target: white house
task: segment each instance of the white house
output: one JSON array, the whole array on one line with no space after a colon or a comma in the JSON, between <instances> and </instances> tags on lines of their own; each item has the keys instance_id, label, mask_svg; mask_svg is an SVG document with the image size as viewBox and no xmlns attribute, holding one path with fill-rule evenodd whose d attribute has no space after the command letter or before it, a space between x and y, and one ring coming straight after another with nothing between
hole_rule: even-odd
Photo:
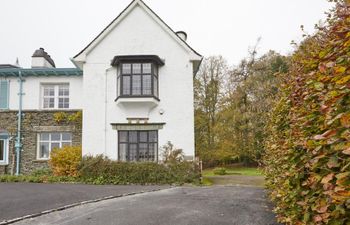
<instances>
[{"instance_id":1,"label":"white house","mask_svg":"<svg viewBox=\"0 0 350 225\"><path fill-rule=\"evenodd\" d=\"M0 66L0 174L3 167L3 172L13 171L16 163L25 172L41 166L49 157L49 152L55 147L61 147L67 144L82 144L83 155L105 155L112 159L127 161L157 161L160 155L160 147L170 141L177 147L182 149L189 160L194 158L194 117L193 94L193 78L199 68L202 57L186 43L186 32L175 32L163 21L141 0L134 0L90 43L71 60L77 68L68 68L58 69L49 55L41 48L33 54L32 68L26 69L6 65ZM52 118L60 112L72 114L80 111L83 115L82 128L68 123L53 123ZM19 110L25 112L21 120L16 116ZM20 154L14 154L20 148ZM21 160L15 160L18 155Z\"/></svg>"}]
</instances>

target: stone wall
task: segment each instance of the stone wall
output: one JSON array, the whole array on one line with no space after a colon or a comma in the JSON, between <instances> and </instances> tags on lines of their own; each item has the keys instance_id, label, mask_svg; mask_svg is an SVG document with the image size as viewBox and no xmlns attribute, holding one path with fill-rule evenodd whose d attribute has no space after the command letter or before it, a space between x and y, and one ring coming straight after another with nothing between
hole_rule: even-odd
<instances>
[{"instance_id":1,"label":"stone wall","mask_svg":"<svg viewBox=\"0 0 350 225\"><path fill-rule=\"evenodd\" d=\"M20 174L27 174L37 169L48 167L48 161L37 160L38 137L38 133L43 132L68 132L72 133L72 145L76 146L81 144L81 135L82 131L80 118L75 119L67 119L67 116L72 116L69 118L73 118L79 111L23 111L22 132L22 148L20 162ZM9 149L9 164L5 166L0 165L0 174L12 174L16 172L15 149L15 140L17 132L17 117L18 111L10 111L0 111L0 130L5 130L10 134ZM56 119L60 117L60 122Z\"/></svg>"}]
</instances>

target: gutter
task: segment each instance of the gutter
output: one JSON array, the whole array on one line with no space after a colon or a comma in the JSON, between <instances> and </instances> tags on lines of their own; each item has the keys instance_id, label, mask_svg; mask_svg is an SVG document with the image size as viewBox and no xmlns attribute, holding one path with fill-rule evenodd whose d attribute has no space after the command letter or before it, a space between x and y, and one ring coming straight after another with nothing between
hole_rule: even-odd
<instances>
[{"instance_id":1,"label":"gutter","mask_svg":"<svg viewBox=\"0 0 350 225\"><path fill-rule=\"evenodd\" d=\"M19 91L18 95L19 97L19 107L17 116L18 118L17 131L17 135L15 144L16 154L16 175L18 176L20 173L20 154L22 147L21 138L21 134L22 116L22 108L23 94L24 96L23 89L23 85L24 79L23 79L21 70L19 69L18 73Z\"/></svg>"}]
</instances>

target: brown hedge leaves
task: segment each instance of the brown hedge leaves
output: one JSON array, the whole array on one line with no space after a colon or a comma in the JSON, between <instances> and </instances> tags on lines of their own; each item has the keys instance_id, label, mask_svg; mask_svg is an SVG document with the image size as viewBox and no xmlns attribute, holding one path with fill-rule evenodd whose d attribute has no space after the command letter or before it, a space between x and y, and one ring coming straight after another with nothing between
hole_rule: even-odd
<instances>
[{"instance_id":1,"label":"brown hedge leaves","mask_svg":"<svg viewBox=\"0 0 350 225\"><path fill-rule=\"evenodd\" d=\"M318 33L305 39L293 55L289 73L285 76L280 100L276 105L272 113L270 123L267 129L270 135L266 143L266 154L264 158L266 166L267 185L271 190L271 197L276 203L276 210L280 221L289 224L329 224L333 225L350 224L350 9L345 1L338 1L336 8L328 19L327 25L319 29Z\"/></svg>"}]
</instances>

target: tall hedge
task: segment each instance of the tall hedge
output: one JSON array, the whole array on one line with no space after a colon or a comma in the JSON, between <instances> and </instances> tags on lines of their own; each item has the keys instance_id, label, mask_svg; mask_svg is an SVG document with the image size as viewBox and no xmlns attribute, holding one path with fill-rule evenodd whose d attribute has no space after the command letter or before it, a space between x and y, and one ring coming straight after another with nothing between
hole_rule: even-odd
<instances>
[{"instance_id":1,"label":"tall hedge","mask_svg":"<svg viewBox=\"0 0 350 225\"><path fill-rule=\"evenodd\" d=\"M336 8L330 14L327 24L314 35L306 38L293 55L289 73L285 76L280 100L273 110L267 131L270 136L266 143L266 154L264 158L266 169L267 185L271 190L270 195L276 204L275 210L281 222L288 224L328 224L333 225L350 224L350 67L350 9L345 0L336 2Z\"/></svg>"}]
</instances>

